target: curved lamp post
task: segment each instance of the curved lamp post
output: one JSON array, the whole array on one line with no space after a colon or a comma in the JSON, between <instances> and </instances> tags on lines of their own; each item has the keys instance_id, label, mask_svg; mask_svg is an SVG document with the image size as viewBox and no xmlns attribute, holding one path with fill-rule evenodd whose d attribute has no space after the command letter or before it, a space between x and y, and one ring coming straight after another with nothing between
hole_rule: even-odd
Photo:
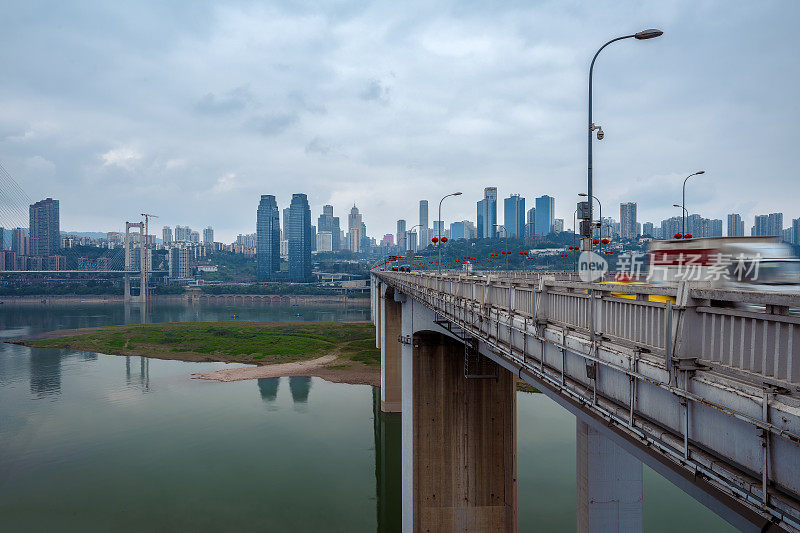
<instances>
[{"instance_id":1,"label":"curved lamp post","mask_svg":"<svg viewBox=\"0 0 800 533\"><path fill-rule=\"evenodd\" d=\"M614 42L626 39L633 38L640 40L646 40L661 36L663 31L656 29L647 29L634 34L628 35L615 38L607 42L597 50L591 62L589 74L588 93L588 148L587 197L593 197L592 164L592 135L593 131L597 130L597 137L600 141L604 136L602 129L599 125L595 125L592 120L592 90L593 70L595 62L599 54L605 47ZM592 206L590 201L589 210L589 220L592 220Z\"/></svg>"},{"instance_id":2,"label":"curved lamp post","mask_svg":"<svg viewBox=\"0 0 800 533\"><path fill-rule=\"evenodd\" d=\"M702 170L691 174L684 179L683 186L682 205L679 207L682 207L684 212L682 227L682 233L685 234L686 232L686 220L688 212L685 207L685 195L686 183L691 176L700 175L706 172ZM677 205L674 207L678 207Z\"/></svg>"},{"instance_id":3,"label":"curved lamp post","mask_svg":"<svg viewBox=\"0 0 800 533\"><path fill-rule=\"evenodd\" d=\"M461 192L456 192L443 196L439 203L438 214L439 231L438 234L438 242L437 244L439 253L438 254L438 276L441 276L441 244L443 221L442 222L441 211L442 203L445 198L453 196L458 196L462 194Z\"/></svg>"},{"instance_id":4,"label":"curved lamp post","mask_svg":"<svg viewBox=\"0 0 800 533\"><path fill-rule=\"evenodd\" d=\"M682 209L683 225L681 236L685 235L685 221L687 217L688 212L684 206L677 204L673 204L673 207L680 208Z\"/></svg>"}]
</instances>

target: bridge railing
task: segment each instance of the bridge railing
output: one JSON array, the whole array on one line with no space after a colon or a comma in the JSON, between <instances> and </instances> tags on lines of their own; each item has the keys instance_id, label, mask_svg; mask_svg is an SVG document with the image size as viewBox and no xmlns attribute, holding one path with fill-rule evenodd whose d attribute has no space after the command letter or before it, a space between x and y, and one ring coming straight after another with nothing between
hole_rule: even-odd
<instances>
[{"instance_id":1,"label":"bridge railing","mask_svg":"<svg viewBox=\"0 0 800 533\"><path fill-rule=\"evenodd\" d=\"M800 316L791 314L790 309L800 307L800 295L665 286L585 283L565 280L566 274L530 273L489 273L477 276L459 272L447 272L439 276L433 273L408 273L392 272L384 274L421 289L452 305L463 305L519 315L534 319L539 323L559 326L663 356L665 366L671 358L696 360L710 366L721 365L785 383L800 384Z\"/></svg>"}]
</instances>

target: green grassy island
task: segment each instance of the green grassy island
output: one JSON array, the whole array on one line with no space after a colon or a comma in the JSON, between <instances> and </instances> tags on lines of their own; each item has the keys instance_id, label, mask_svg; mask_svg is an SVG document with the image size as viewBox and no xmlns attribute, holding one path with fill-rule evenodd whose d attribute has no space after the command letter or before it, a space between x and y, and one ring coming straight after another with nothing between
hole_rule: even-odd
<instances>
[{"instance_id":1,"label":"green grassy island","mask_svg":"<svg viewBox=\"0 0 800 533\"><path fill-rule=\"evenodd\" d=\"M338 355L336 362L339 367L353 363L373 366L380 365L380 351L375 348L375 327L370 323L281 322L228 322L202 323L170 323L112 326L60 332L55 332L46 338L15 341L26 346L42 348L63 348L118 355L139 356L190 361L220 361L267 365L309 360L332 354Z\"/></svg>"}]
</instances>

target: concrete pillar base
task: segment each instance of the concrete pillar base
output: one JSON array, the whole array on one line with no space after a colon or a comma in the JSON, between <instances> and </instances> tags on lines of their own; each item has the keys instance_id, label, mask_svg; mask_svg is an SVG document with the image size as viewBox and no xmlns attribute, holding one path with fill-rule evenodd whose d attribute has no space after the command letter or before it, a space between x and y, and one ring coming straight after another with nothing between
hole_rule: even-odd
<instances>
[{"instance_id":1,"label":"concrete pillar base","mask_svg":"<svg viewBox=\"0 0 800 533\"><path fill-rule=\"evenodd\" d=\"M577 516L577 532L639 532L643 530L643 470L642 463L591 426L581 420L577 420L576 434L577 438L577 493L578 497Z\"/></svg>"}]
</instances>

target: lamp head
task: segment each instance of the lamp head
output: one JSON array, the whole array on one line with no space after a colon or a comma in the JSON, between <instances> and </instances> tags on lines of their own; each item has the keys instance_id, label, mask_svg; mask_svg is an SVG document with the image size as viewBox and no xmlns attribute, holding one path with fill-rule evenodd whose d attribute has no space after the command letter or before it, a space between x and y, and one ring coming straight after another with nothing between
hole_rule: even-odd
<instances>
[{"instance_id":1,"label":"lamp head","mask_svg":"<svg viewBox=\"0 0 800 533\"><path fill-rule=\"evenodd\" d=\"M699 175L706 173L704 172L706 171L702 170L697 172L694 174Z\"/></svg>"},{"instance_id":2,"label":"lamp head","mask_svg":"<svg viewBox=\"0 0 800 533\"><path fill-rule=\"evenodd\" d=\"M681 208L682 206L678 204L673 204L673 207Z\"/></svg>"},{"instance_id":3,"label":"lamp head","mask_svg":"<svg viewBox=\"0 0 800 533\"><path fill-rule=\"evenodd\" d=\"M635 34L634 37L638 40L642 40L655 38L663 35L663 31L656 29L646 29Z\"/></svg>"},{"instance_id":4,"label":"lamp head","mask_svg":"<svg viewBox=\"0 0 800 533\"><path fill-rule=\"evenodd\" d=\"M579 193L578 196L582 197L586 197L589 195L586 193Z\"/></svg>"},{"instance_id":5,"label":"lamp head","mask_svg":"<svg viewBox=\"0 0 800 533\"><path fill-rule=\"evenodd\" d=\"M457 192L453 193L453 197L454 196L462 195L462 192Z\"/></svg>"}]
</instances>

